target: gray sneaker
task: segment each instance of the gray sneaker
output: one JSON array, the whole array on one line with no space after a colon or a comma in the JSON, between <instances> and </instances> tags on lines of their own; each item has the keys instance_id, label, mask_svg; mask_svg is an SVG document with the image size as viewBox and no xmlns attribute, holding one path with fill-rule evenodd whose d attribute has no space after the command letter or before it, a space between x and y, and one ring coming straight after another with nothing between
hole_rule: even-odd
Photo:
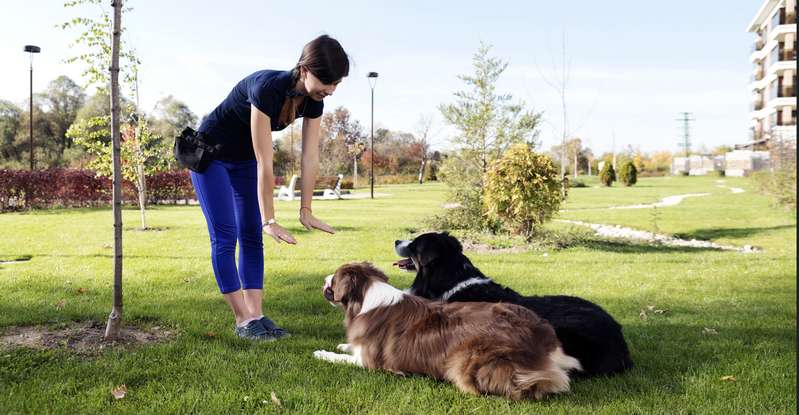
<instances>
[{"instance_id":1,"label":"gray sneaker","mask_svg":"<svg viewBox=\"0 0 799 415\"><path fill-rule=\"evenodd\" d=\"M258 320L267 332L276 339L287 337L290 337L291 335L288 331L275 325L275 323L270 319L266 317L263 317L259 320Z\"/></svg>"},{"instance_id":2,"label":"gray sneaker","mask_svg":"<svg viewBox=\"0 0 799 415\"><path fill-rule=\"evenodd\" d=\"M241 338L262 341L272 341L278 339L267 330L266 330L259 320L253 320L243 327L236 326L234 333Z\"/></svg>"}]
</instances>

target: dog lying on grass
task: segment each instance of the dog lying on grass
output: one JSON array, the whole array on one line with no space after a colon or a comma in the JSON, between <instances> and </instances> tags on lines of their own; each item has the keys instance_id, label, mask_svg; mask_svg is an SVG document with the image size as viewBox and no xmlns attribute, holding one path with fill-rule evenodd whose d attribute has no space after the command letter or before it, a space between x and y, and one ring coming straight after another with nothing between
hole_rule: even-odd
<instances>
[{"instance_id":1,"label":"dog lying on grass","mask_svg":"<svg viewBox=\"0 0 799 415\"><path fill-rule=\"evenodd\" d=\"M539 399L549 394L569 391L569 370L579 370L579 361L564 354L551 326L528 309L513 304L432 302L403 292L388 284L388 277L367 262L342 265L335 273L326 278L323 293L328 301L343 308L345 315L344 324L349 343L337 347L342 354L319 350L313 353L316 358L337 363L347 363L371 369L380 369L399 374L419 374L450 381L465 393L498 395L512 400Z\"/></svg>"}]
</instances>

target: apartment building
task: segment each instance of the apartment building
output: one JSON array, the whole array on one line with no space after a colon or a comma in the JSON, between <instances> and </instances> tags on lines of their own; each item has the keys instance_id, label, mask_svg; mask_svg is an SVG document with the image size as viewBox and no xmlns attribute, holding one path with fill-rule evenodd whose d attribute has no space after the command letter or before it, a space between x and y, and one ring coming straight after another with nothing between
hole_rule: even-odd
<instances>
[{"instance_id":1,"label":"apartment building","mask_svg":"<svg viewBox=\"0 0 799 415\"><path fill-rule=\"evenodd\" d=\"M750 134L748 143L735 146L741 149L764 150L771 148L771 140L796 140L797 101L796 97L797 85L797 67L796 60L797 38L797 7L796 0L765 0L746 30L756 35L749 61L753 64L750 87L752 94Z\"/></svg>"}]
</instances>

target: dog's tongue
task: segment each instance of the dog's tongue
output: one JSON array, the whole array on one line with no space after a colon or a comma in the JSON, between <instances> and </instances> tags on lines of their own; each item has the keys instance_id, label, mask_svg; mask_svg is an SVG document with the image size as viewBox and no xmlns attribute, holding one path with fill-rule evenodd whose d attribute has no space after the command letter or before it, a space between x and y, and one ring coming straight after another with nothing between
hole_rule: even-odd
<instances>
[{"instance_id":1,"label":"dog's tongue","mask_svg":"<svg viewBox=\"0 0 799 415\"><path fill-rule=\"evenodd\" d=\"M415 269L415 266L413 262L410 258L406 258L393 263L393 265L403 270L411 270Z\"/></svg>"}]
</instances>

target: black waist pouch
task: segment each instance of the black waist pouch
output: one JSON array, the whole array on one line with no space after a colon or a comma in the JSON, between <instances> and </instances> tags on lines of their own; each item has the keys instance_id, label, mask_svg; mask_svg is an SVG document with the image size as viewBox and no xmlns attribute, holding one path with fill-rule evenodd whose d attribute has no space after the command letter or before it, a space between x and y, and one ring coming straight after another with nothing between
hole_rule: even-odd
<instances>
[{"instance_id":1,"label":"black waist pouch","mask_svg":"<svg viewBox=\"0 0 799 415\"><path fill-rule=\"evenodd\" d=\"M205 135L187 126L175 139L174 150L175 159L183 166L193 171L200 173L207 169L210 163L221 150L221 144L210 145Z\"/></svg>"}]
</instances>

